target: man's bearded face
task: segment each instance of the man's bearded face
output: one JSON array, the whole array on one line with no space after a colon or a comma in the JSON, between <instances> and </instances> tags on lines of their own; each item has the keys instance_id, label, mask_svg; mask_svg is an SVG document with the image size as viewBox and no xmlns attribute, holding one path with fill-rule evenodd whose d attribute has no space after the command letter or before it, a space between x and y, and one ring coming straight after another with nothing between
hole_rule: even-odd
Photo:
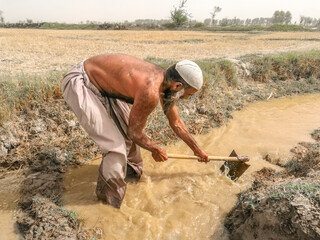
<instances>
[{"instance_id":1,"label":"man's bearded face","mask_svg":"<svg viewBox=\"0 0 320 240\"><path fill-rule=\"evenodd\" d=\"M173 91L168 88L166 89L165 89L163 98L164 112L166 113L181 97L184 94L185 90L183 87L180 91Z\"/></svg>"}]
</instances>

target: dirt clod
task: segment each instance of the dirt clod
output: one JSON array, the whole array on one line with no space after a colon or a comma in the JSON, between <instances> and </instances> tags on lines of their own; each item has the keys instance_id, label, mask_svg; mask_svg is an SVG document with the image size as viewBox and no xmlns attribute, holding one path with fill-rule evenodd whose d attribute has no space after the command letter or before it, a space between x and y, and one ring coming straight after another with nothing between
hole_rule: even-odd
<instances>
[{"instance_id":1,"label":"dirt clod","mask_svg":"<svg viewBox=\"0 0 320 240\"><path fill-rule=\"evenodd\" d=\"M288 240L300 239L304 240L320 239L320 177L320 170L319 166L320 162L320 145L317 143L301 143L291 150L294 154L293 159L287 163L285 171L278 173L267 169L263 169L256 174L256 179L250 189L239 196L238 203L228 215L225 221L225 225L230 234L230 240L235 239L239 240L244 239L248 240L253 239L284 239Z\"/></svg>"}]
</instances>

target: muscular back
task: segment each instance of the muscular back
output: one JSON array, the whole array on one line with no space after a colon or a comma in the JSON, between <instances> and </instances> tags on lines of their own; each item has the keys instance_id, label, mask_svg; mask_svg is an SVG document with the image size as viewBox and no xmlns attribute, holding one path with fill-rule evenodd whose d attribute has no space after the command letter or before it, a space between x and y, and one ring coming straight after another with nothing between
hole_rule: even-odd
<instances>
[{"instance_id":1,"label":"muscular back","mask_svg":"<svg viewBox=\"0 0 320 240\"><path fill-rule=\"evenodd\" d=\"M91 81L101 92L110 96L111 97L122 99L132 104L138 92L144 91L148 95L159 94L159 89L163 79L164 70L152 64L131 56L120 54L106 54L92 57L86 60L84 64L85 69Z\"/></svg>"}]
</instances>

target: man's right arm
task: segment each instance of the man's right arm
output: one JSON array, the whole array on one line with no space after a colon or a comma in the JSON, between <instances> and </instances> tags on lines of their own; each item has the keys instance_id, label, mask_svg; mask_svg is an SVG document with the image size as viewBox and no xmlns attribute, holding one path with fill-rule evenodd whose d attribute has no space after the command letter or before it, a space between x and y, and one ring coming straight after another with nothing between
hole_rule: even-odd
<instances>
[{"instance_id":1,"label":"man's right arm","mask_svg":"<svg viewBox=\"0 0 320 240\"><path fill-rule=\"evenodd\" d=\"M153 110L158 104L158 97L149 92L144 93L139 93L135 96L134 103L131 109L129 118L128 135L130 139L141 147L150 151L155 161L164 161L168 158L165 150L161 148L152 142L143 132L143 130L146 124L148 117Z\"/></svg>"}]
</instances>

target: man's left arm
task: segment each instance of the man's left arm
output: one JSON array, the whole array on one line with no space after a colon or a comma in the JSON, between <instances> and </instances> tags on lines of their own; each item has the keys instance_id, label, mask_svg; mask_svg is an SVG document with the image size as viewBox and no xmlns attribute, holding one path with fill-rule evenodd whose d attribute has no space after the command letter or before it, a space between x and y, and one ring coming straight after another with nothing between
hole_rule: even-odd
<instances>
[{"instance_id":1,"label":"man's left arm","mask_svg":"<svg viewBox=\"0 0 320 240\"><path fill-rule=\"evenodd\" d=\"M177 135L180 138L193 150L194 154L194 155L199 156L199 161L204 162L208 162L208 154L200 148L198 144L195 139L191 135L182 119L180 118L176 105L172 105L166 112L166 116L168 119L170 126Z\"/></svg>"}]
</instances>

